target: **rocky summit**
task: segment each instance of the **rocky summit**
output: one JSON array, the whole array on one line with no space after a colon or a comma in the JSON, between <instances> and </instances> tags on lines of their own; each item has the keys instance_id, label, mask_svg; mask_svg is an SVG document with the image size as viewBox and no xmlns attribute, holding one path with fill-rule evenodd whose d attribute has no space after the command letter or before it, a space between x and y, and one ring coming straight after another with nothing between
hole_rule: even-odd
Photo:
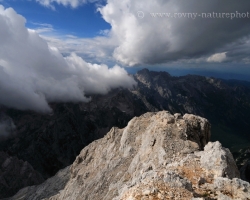
<instances>
[{"instance_id":1,"label":"rocky summit","mask_svg":"<svg viewBox=\"0 0 250 200\"><path fill-rule=\"evenodd\" d=\"M238 199L250 199L250 184L240 179L237 167L231 153L218 142L210 143L210 123L204 118L189 114L182 115L178 114L172 115L167 111L147 113L132 119L125 128L121 129L117 128L112 128L105 137L93 142L84 148L70 167L59 172L53 177L49 179L41 185L25 188L19 191L11 200L20 200L25 199L76 200L144 200L149 199L154 200L177 199L219 199L223 200Z\"/></svg>"},{"instance_id":2,"label":"rocky summit","mask_svg":"<svg viewBox=\"0 0 250 200\"><path fill-rule=\"evenodd\" d=\"M89 94L92 100L87 103L51 103L50 105L53 110L52 114L43 114L30 111L21 111L0 106L0 123L4 124L5 132L4 136L1 141L0 135L0 151L4 152L11 156L27 162L46 179L52 177L60 170L72 164L82 149L95 140L102 138L113 126L124 128L131 119L136 116L138 117L147 112L156 112L164 110L168 110L172 113L180 113L183 115L186 113L194 114L208 119L212 126L212 141L219 141L233 152L239 153L234 157L237 159L239 167L243 166L245 162L250 156L245 156L245 151L241 153L240 149L246 148L250 147L250 137L249 133L250 127L250 87L244 83L234 82L199 76L190 75L178 77L171 76L166 72L156 72L145 69L137 72L133 77L138 85L129 90L120 88L111 91L105 95L97 95ZM20 185L17 191L27 185ZM243 161L237 158L244 156Z\"/></svg>"}]
</instances>

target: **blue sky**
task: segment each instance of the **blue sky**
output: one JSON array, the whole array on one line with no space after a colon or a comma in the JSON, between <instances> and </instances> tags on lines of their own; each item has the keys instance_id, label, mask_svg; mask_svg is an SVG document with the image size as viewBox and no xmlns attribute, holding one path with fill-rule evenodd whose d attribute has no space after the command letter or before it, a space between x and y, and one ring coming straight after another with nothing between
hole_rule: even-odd
<instances>
[{"instance_id":1,"label":"blue sky","mask_svg":"<svg viewBox=\"0 0 250 200\"><path fill-rule=\"evenodd\" d=\"M88 3L84 5L80 6L76 8L72 8L69 6L66 7L62 5L54 4L55 10L44 6L33 0L30 1L26 0L5 0L1 3L6 7L10 7L15 8L16 12L20 14L26 18L27 22L26 26L29 28L35 29L39 27L43 24L52 25L54 29L58 32L62 34L69 35L74 35L78 37L91 38L100 35L100 31L103 30L110 29L110 25L104 20L101 15L97 10L97 5L94 3Z\"/></svg>"}]
</instances>

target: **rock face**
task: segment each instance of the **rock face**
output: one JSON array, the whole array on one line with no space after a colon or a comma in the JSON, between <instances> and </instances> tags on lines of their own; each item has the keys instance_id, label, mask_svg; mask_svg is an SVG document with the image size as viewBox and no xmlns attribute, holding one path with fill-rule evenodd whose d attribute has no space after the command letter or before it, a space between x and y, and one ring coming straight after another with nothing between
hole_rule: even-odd
<instances>
[{"instance_id":1,"label":"rock face","mask_svg":"<svg viewBox=\"0 0 250 200\"><path fill-rule=\"evenodd\" d=\"M250 199L250 184L239 179L239 174L237 167L229 150L222 147L219 142L213 143L209 142L210 136L210 123L204 118L193 115L187 114L183 116L179 114L172 115L166 111L156 113L147 113L139 117L133 118L124 129L112 128L106 136L102 139L95 141L83 149L70 168L70 179L65 179L66 185L63 189L53 196L49 195L43 197L44 199L55 200L70 200L74 199L95 200L129 200L150 199L154 200L177 199ZM30 189L24 189L11 199L29 199L30 193L38 191L37 186ZM32 199L39 199L41 198L32 195ZM50 183L46 180L43 187Z\"/></svg>"},{"instance_id":2,"label":"rock face","mask_svg":"<svg viewBox=\"0 0 250 200\"><path fill-rule=\"evenodd\" d=\"M31 164L34 169L42 174L45 179L54 175L60 170L73 163L76 157L82 149L93 141L103 137L113 126L124 128L133 117L142 115L147 112L155 112L163 110L168 110L172 113L192 113L207 118L212 125L213 141L219 140L224 146L228 147L246 145L250 140L249 134L250 126L250 87L237 82L231 83L221 80L199 76L194 76L190 75L178 77L171 76L166 72L155 72L144 69L133 76L137 83L136 87L130 90L124 89L116 89L105 95L91 95L92 100L88 103L52 103L53 114L47 115L26 111L21 111L4 108L0 106L0 110L12 119L15 126L15 137L4 141L0 141L0 151L6 152L11 156L15 156Z\"/></svg>"},{"instance_id":3,"label":"rock face","mask_svg":"<svg viewBox=\"0 0 250 200\"><path fill-rule=\"evenodd\" d=\"M16 126L16 137L5 141L0 141L0 151L6 152L10 155L29 162L35 170L39 171L43 176L46 179L54 175L60 170L73 163L76 157L84 147L93 141L102 137L114 126L125 127L129 120L136 116L146 112L146 109L141 109L144 105L140 105L140 101L135 101L132 96L128 91L123 91L115 90L104 96L99 95L92 97L92 101L88 103L70 104L52 104L53 114L47 115L26 111L20 111L9 109L2 111L12 118Z\"/></svg>"},{"instance_id":4,"label":"rock face","mask_svg":"<svg viewBox=\"0 0 250 200\"><path fill-rule=\"evenodd\" d=\"M41 174L34 170L31 165L27 162L22 161L15 157L12 157L7 154L3 152L0 152L0 199L14 195L19 189L25 187L42 183L44 180Z\"/></svg>"}]
</instances>

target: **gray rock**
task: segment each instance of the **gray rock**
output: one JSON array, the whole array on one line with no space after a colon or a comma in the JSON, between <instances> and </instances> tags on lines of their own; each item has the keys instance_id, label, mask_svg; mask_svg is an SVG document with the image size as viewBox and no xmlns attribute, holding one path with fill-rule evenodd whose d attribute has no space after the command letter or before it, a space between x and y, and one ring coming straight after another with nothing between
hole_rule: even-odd
<instances>
[{"instance_id":1,"label":"gray rock","mask_svg":"<svg viewBox=\"0 0 250 200\"><path fill-rule=\"evenodd\" d=\"M201 165L209 174L212 170L215 177L226 177L231 179L236 177L239 178L240 176L239 172L236 165L232 155L230 151L227 149L222 147L222 146L219 142L215 142L213 143L209 142L206 146L204 150L204 152L200 152L201 160Z\"/></svg>"},{"instance_id":2,"label":"gray rock","mask_svg":"<svg viewBox=\"0 0 250 200\"><path fill-rule=\"evenodd\" d=\"M186 115L183 117L176 117L165 111L155 113L147 113L139 117L133 118L124 129L112 128L108 134L103 138L92 143L83 149L70 168L70 178L60 184L56 188L50 187L59 180L53 178L41 185L30 189L21 190L17 195L12 198L13 200L20 196L30 196L29 190L33 195L31 199L68 200L76 199L93 200L126 200L149 199L217 199L245 199L249 198L249 184L237 178L239 174L232 159L232 156L228 150L223 148L219 142L212 143L208 143L210 136L210 124L206 119L192 115Z\"/></svg>"},{"instance_id":3,"label":"gray rock","mask_svg":"<svg viewBox=\"0 0 250 200\"><path fill-rule=\"evenodd\" d=\"M235 199L246 200L250 199L250 185L249 183L237 178L235 178L231 180L227 178L217 177L216 179L215 177L213 184L211 184L207 187L214 191L216 191L221 197L221 199L225 199L226 200L231 198L225 198L226 194L230 194L233 198L230 199Z\"/></svg>"}]
</instances>

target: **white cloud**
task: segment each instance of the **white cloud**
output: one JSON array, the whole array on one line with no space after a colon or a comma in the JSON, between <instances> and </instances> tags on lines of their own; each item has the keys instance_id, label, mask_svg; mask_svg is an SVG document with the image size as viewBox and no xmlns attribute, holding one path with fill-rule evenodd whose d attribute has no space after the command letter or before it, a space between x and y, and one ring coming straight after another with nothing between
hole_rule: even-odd
<instances>
[{"instance_id":1,"label":"white cloud","mask_svg":"<svg viewBox=\"0 0 250 200\"><path fill-rule=\"evenodd\" d=\"M226 60L227 59L227 55L225 54L228 52L224 52L222 53L218 53L214 54L209 57L208 56L207 62L216 62L220 63Z\"/></svg>"},{"instance_id":2,"label":"white cloud","mask_svg":"<svg viewBox=\"0 0 250 200\"><path fill-rule=\"evenodd\" d=\"M55 33L47 33L43 32L41 36L41 37L47 41L50 46L57 47L57 49L64 55L68 55L72 53L70 52L74 52L89 62L102 63L116 63L114 58L113 58L112 54L116 45L116 41L107 37L84 38L80 38L72 35L62 35L59 33L53 32Z\"/></svg>"},{"instance_id":3,"label":"white cloud","mask_svg":"<svg viewBox=\"0 0 250 200\"><path fill-rule=\"evenodd\" d=\"M89 61L112 63L118 62L122 65L126 66L143 65L141 64L152 65L167 63L193 63L195 64L208 62L208 57L215 53L226 52L227 62L240 63L245 63L248 58L249 46L246 42L250 32L250 26L248 26L249 18L227 19L229 18L204 18L197 16L203 13L222 13L226 12L233 13L247 13L250 6L250 1L244 1L240 4L233 0L229 0L229 4L225 7L225 5L214 0L203 2L198 0L182 1L170 0L166 1L158 0L153 1L149 0L139 0L135 1L129 0L122 1L108 0L106 5L98 9L104 18L111 26L111 30L103 30L99 32L102 36L91 38L79 38L59 35L55 29L53 34L49 34L50 27L41 27L36 29L51 46L56 46L63 55L68 55L72 52L76 52L79 56ZM170 14L172 17L163 16L161 17L152 17L151 13L163 13ZM61 2L51 0L48 5ZM188 17L191 13L196 14L196 19L191 19L195 16ZM179 14L185 14L189 14L185 17L178 17ZM84 1L77 1L79 6L79 2L86 2ZM70 5L64 2L65 6ZM173 17L176 13L177 17Z\"/></svg>"},{"instance_id":4,"label":"white cloud","mask_svg":"<svg viewBox=\"0 0 250 200\"><path fill-rule=\"evenodd\" d=\"M74 53L65 58L61 54L55 47L48 46L47 42L34 31L25 28L25 20L22 16L17 14L12 8L5 9L0 5L0 59L0 104L19 109L30 109L42 112L48 112L51 110L47 102L65 102L69 101L73 102L86 101L90 100L83 95L86 93L98 93L103 94L116 87L131 87L135 82L126 72L123 68L116 66L109 68L105 65L88 63Z\"/></svg>"},{"instance_id":5,"label":"white cloud","mask_svg":"<svg viewBox=\"0 0 250 200\"><path fill-rule=\"evenodd\" d=\"M31 23L37 27L36 30L36 32L40 34L51 33L55 31L52 25L51 24L41 23Z\"/></svg>"},{"instance_id":6,"label":"white cloud","mask_svg":"<svg viewBox=\"0 0 250 200\"><path fill-rule=\"evenodd\" d=\"M45 6L48 7L54 8L53 3L62 4L64 6L72 6L70 7L75 8L79 6L79 5L84 3L86 1L84 0L36 0L36 1Z\"/></svg>"},{"instance_id":7,"label":"white cloud","mask_svg":"<svg viewBox=\"0 0 250 200\"><path fill-rule=\"evenodd\" d=\"M49 24L33 23L36 27L34 29L50 46L55 47L64 55L70 55L72 52L77 53L78 56L82 57L85 61L97 63L116 63L114 58L113 58L112 54L114 50L117 45L117 41L112 37L110 37L109 30L102 30L98 33L103 36L99 36L92 38L81 38L71 34L62 34L59 30L55 30L53 26Z\"/></svg>"},{"instance_id":8,"label":"white cloud","mask_svg":"<svg viewBox=\"0 0 250 200\"><path fill-rule=\"evenodd\" d=\"M50 8L55 9L54 4L55 3L59 4L60 5L67 6L71 6L72 8L76 8L81 5L86 3L89 2L93 3L94 2L103 1L101 0L35 0L38 2L42 5Z\"/></svg>"},{"instance_id":9,"label":"white cloud","mask_svg":"<svg viewBox=\"0 0 250 200\"><path fill-rule=\"evenodd\" d=\"M198 59L210 55L214 52L221 52L220 49L249 35L250 29L249 22L249 18L227 19L229 18L201 18L202 13L237 13L247 13L250 6L250 1L243 1L240 5L237 1L231 0L226 5L221 1L216 0L204 1L196 0L182 1L170 0L166 1L162 0L136 0L138 1L130 0L119 1L115 0L108 0L106 5L99 9L104 18L112 27L110 33L111 39L118 41L117 46L114 50L113 55L115 59L127 65L133 66L139 64L154 64L163 63L181 60ZM153 17L149 14L154 12L157 13L168 13L172 16ZM180 14L193 13L197 14L195 19L191 19L195 16L185 17Z\"/></svg>"}]
</instances>

